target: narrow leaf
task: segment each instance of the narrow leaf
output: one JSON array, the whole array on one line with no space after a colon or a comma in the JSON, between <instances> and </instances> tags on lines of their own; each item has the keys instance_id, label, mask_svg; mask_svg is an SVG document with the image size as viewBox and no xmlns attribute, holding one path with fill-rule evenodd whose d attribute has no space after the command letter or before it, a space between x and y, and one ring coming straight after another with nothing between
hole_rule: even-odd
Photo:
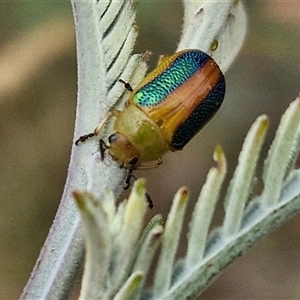
<instances>
[{"instance_id":1,"label":"narrow leaf","mask_svg":"<svg viewBox=\"0 0 300 300\"><path fill-rule=\"evenodd\" d=\"M157 298L169 288L171 281L172 272L174 259L176 253L181 231L182 228L184 215L188 199L189 199L187 188L184 187L179 189L174 198L171 210L169 213L165 227L165 232L162 239L162 244L161 251L156 269L154 285L153 292L154 290L154 298L158 299Z\"/></svg>"},{"instance_id":2,"label":"narrow leaf","mask_svg":"<svg viewBox=\"0 0 300 300\"><path fill-rule=\"evenodd\" d=\"M192 219L189 226L188 241L188 248L185 263L185 269L190 269L200 262L203 256L204 252L209 228L219 196L222 185L226 174L227 168L226 158L225 157L222 149L219 145L215 150L214 155L214 159L218 165L210 169L205 183L202 189L192 215Z\"/></svg>"},{"instance_id":3,"label":"narrow leaf","mask_svg":"<svg viewBox=\"0 0 300 300\"><path fill-rule=\"evenodd\" d=\"M109 256L111 249L111 240L109 232L108 223L99 201L94 198L93 195L87 192L74 192L74 194L81 217L84 235L86 250L85 265L81 291L79 299L103 299L107 298L105 281L106 279L109 263Z\"/></svg>"},{"instance_id":4,"label":"narrow leaf","mask_svg":"<svg viewBox=\"0 0 300 300\"><path fill-rule=\"evenodd\" d=\"M238 160L238 165L234 173L233 179L231 181L225 199L225 218L223 226L223 231L224 237L228 237L237 233L240 229L245 206L250 192L258 158L262 147L268 126L268 117L264 115L258 118L251 127L244 142L244 144Z\"/></svg>"},{"instance_id":5,"label":"narrow leaf","mask_svg":"<svg viewBox=\"0 0 300 300\"><path fill-rule=\"evenodd\" d=\"M262 196L263 198L263 204L267 207L272 207L278 202L283 182L288 166L289 166L290 156L294 144L297 144L297 134L300 118L300 99L299 97L291 103L282 118L274 140L268 154L268 158L266 159L263 173L263 177L265 188Z\"/></svg>"}]
</instances>

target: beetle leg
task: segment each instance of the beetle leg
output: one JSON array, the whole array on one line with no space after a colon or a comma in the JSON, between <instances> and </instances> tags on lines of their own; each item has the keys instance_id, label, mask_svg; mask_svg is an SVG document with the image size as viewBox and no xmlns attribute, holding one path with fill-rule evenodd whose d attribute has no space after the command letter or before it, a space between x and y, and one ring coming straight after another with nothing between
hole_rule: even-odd
<instances>
[{"instance_id":1,"label":"beetle leg","mask_svg":"<svg viewBox=\"0 0 300 300\"><path fill-rule=\"evenodd\" d=\"M130 187L131 182L131 178L132 179L136 180L137 179L133 174L133 169L129 168L131 169L127 169L128 173L127 171L127 175L125 181L125 187L124 185L123 189L126 190Z\"/></svg>"},{"instance_id":2,"label":"beetle leg","mask_svg":"<svg viewBox=\"0 0 300 300\"><path fill-rule=\"evenodd\" d=\"M168 58L168 55L162 54L163 55L159 55L158 60L156 66L157 67L161 65L166 58Z\"/></svg>"},{"instance_id":3,"label":"beetle leg","mask_svg":"<svg viewBox=\"0 0 300 300\"><path fill-rule=\"evenodd\" d=\"M152 209L154 206L153 201L148 193L146 191L145 196L148 203L149 208Z\"/></svg>"},{"instance_id":4,"label":"beetle leg","mask_svg":"<svg viewBox=\"0 0 300 300\"><path fill-rule=\"evenodd\" d=\"M113 116L115 111L110 111L110 113L109 111L105 117L94 130L94 135L99 135L99 134L102 130L104 126L104 125L111 116Z\"/></svg>"},{"instance_id":5,"label":"beetle leg","mask_svg":"<svg viewBox=\"0 0 300 300\"><path fill-rule=\"evenodd\" d=\"M125 89L126 89L131 92L133 91L133 89L130 84L130 83L123 81L125 80L119 79L119 83L120 82L124 85Z\"/></svg>"},{"instance_id":6,"label":"beetle leg","mask_svg":"<svg viewBox=\"0 0 300 300\"><path fill-rule=\"evenodd\" d=\"M99 147L100 151L101 161L104 161L104 157L105 151L109 148L101 138L99 142Z\"/></svg>"},{"instance_id":7,"label":"beetle leg","mask_svg":"<svg viewBox=\"0 0 300 300\"><path fill-rule=\"evenodd\" d=\"M140 170L144 170L151 169L159 167L162 163L162 159L160 158L154 161L152 161L148 163L140 163L137 167L136 165L135 169Z\"/></svg>"},{"instance_id":8,"label":"beetle leg","mask_svg":"<svg viewBox=\"0 0 300 300\"><path fill-rule=\"evenodd\" d=\"M133 173L133 169L129 168L131 169L128 169L128 172L125 180L125 184L127 184L122 188L125 190L127 190L130 186L131 182L130 182L132 178L134 181L138 179L136 177ZM146 191L145 196L148 203L149 208L152 209L154 207L153 202L149 194Z\"/></svg>"},{"instance_id":9,"label":"beetle leg","mask_svg":"<svg viewBox=\"0 0 300 300\"><path fill-rule=\"evenodd\" d=\"M99 135L99 134L103 128L104 125L107 121L114 113L114 111L110 111L94 130L94 132L86 134L82 136L80 136L75 142L75 144L77 147L79 142L83 142L87 140L89 138L91 138L95 136Z\"/></svg>"}]
</instances>

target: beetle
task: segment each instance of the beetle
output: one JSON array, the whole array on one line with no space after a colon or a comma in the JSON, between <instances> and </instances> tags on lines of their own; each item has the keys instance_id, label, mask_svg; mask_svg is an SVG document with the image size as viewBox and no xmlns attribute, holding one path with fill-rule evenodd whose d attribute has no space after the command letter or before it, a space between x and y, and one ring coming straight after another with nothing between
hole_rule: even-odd
<instances>
[{"instance_id":1,"label":"beetle","mask_svg":"<svg viewBox=\"0 0 300 300\"><path fill-rule=\"evenodd\" d=\"M100 147L101 159L104 160L104 154L106 150L119 165L129 170L128 174L132 174L132 170L153 168L159 166L162 162L161 157L165 152L182 150L185 146L215 114L223 102L226 88L224 76L216 62L208 54L196 49L188 49L161 58L156 68L151 72L139 83L135 89L131 88L130 84L120 80L128 90L132 91L130 98L125 104L125 108L121 111L117 110L111 110L93 132L80 137L75 143L83 142L88 138L98 135L109 118L115 117L114 126L115 132L108 137L109 145L101 139L99 143ZM130 182L130 177L126 182Z\"/></svg>"}]
</instances>

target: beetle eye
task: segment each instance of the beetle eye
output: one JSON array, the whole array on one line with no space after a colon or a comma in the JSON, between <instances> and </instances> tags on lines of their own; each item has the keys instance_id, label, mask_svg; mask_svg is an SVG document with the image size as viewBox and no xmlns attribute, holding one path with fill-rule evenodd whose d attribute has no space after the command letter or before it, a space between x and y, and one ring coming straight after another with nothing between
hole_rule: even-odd
<instances>
[{"instance_id":1,"label":"beetle eye","mask_svg":"<svg viewBox=\"0 0 300 300\"><path fill-rule=\"evenodd\" d=\"M139 160L138 157L133 157L129 162L130 165L134 165L138 164Z\"/></svg>"},{"instance_id":2,"label":"beetle eye","mask_svg":"<svg viewBox=\"0 0 300 300\"><path fill-rule=\"evenodd\" d=\"M114 143L117 139L117 135L115 134L111 134L108 138L109 143Z\"/></svg>"}]
</instances>

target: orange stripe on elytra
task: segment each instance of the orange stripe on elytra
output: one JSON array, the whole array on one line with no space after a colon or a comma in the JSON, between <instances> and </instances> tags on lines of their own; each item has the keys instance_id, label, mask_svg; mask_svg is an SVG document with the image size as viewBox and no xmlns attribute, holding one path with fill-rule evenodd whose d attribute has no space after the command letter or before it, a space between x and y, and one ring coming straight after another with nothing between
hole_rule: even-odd
<instances>
[{"instance_id":1,"label":"orange stripe on elytra","mask_svg":"<svg viewBox=\"0 0 300 300\"><path fill-rule=\"evenodd\" d=\"M186 121L194 110L196 109L216 85L221 75L219 67L212 59L208 59L203 66L181 85L171 93L158 105L151 107L144 107L140 108L161 128L162 133L169 145L172 143L172 138L178 127Z\"/></svg>"}]
</instances>

